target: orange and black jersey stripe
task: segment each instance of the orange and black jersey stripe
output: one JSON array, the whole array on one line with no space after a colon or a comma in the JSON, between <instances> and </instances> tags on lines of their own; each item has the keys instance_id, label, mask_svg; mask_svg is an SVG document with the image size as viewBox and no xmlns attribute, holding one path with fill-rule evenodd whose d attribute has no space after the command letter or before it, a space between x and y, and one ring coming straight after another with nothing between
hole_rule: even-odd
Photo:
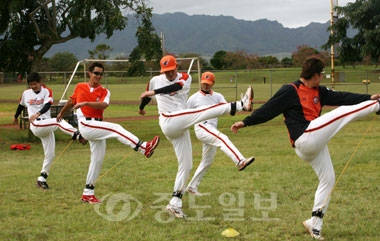
<instances>
[{"instance_id":1,"label":"orange and black jersey stripe","mask_svg":"<svg viewBox=\"0 0 380 241\"><path fill-rule=\"evenodd\" d=\"M357 104L367 100L370 100L371 96L366 94L359 94L347 92L335 91L330 89L325 86L321 86L313 88L309 88L303 84L299 79L289 84L283 85L266 103L256 110L249 116L244 119L243 121L246 126L261 124L270 120L283 113L285 123L287 127L291 141L295 141L307 128L310 122L320 116L322 107L326 105L332 106L351 105Z\"/></svg>"}]
</instances>

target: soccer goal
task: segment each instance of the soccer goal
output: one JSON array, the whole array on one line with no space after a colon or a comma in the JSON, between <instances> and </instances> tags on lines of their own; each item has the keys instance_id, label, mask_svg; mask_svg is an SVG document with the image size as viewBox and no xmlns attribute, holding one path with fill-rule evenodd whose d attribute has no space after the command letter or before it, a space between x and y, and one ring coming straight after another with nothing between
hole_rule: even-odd
<instances>
[{"instance_id":1,"label":"soccer goal","mask_svg":"<svg viewBox=\"0 0 380 241\"><path fill-rule=\"evenodd\" d=\"M130 61L126 59L122 60L99 59L86 59L78 61L66 86L59 101L61 103L63 102L66 95L68 89L74 77L78 72L79 67L83 65L83 72L84 80L86 83L87 79L87 69L86 65L89 63L95 62L99 62L112 63L117 62L121 63L124 62L128 62ZM181 72L186 72L189 74L196 75L198 79L199 84L200 86L201 74L201 69L200 62L198 57L188 57L186 58L177 58L178 66L178 70ZM147 71L152 76L160 73L159 69L156 70L152 69ZM107 86L108 85L107 80L107 72L109 71L106 71L106 80L105 85Z\"/></svg>"}]
</instances>

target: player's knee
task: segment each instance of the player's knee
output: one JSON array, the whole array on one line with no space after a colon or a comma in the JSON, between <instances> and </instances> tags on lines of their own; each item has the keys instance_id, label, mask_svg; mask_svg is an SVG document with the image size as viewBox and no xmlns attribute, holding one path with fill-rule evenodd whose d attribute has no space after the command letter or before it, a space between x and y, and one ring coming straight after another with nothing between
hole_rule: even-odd
<instances>
[{"instance_id":1,"label":"player's knee","mask_svg":"<svg viewBox=\"0 0 380 241\"><path fill-rule=\"evenodd\" d=\"M322 185L323 185L330 189L333 188L334 184L335 186L335 175L327 175L322 179L320 180L322 181L320 181Z\"/></svg>"}]
</instances>

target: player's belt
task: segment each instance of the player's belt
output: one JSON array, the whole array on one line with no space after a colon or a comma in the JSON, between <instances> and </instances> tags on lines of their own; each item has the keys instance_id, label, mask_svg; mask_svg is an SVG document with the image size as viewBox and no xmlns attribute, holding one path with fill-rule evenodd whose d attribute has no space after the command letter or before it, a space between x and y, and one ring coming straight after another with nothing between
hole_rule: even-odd
<instances>
[{"instance_id":1,"label":"player's belt","mask_svg":"<svg viewBox=\"0 0 380 241\"><path fill-rule=\"evenodd\" d=\"M103 119L101 118L97 118L85 117L86 120L92 120L99 121L103 121Z\"/></svg>"},{"instance_id":2,"label":"player's belt","mask_svg":"<svg viewBox=\"0 0 380 241\"><path fill-rule=\"evenodd\" d=\"M44 120L47 118L36 118L37 121Z\"/></svg>"}]
</instances>

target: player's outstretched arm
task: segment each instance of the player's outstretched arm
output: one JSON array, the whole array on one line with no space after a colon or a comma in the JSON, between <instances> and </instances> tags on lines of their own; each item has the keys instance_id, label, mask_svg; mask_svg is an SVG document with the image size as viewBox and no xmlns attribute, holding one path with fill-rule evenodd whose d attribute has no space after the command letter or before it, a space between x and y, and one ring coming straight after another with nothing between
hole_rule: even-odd
<instances>
[{"instance_id":1,"label":"player's outstretched arm","mask_svg":"<svg viewBox=\"0 0 380 241\"><path fill-rule=\"evenodd\" d=\"M378 93L371 95L371 100L379 100L380 98L380 94Z\"/></svg>"},{"instance_id":2,"label":"player's outstretched arm","mask_svg":"<svg viewBox=\"0 0 380 241\"><path fill-rule=\"evenodd\" d=\"M244 122L240 121L235 123L231 126L231 131L236 134L237 134L238 130L241 128L245 127L245 126Z\"/></svg>"},{"instance_id":3,"label":"player's outstretched arm","mask_svg":"<svg viewBox=\"0 0 380 241\"><path fill-rule=\"evenodd\" d=\"M19 104L17 109L15 115L14 114L13 124L18 124L18 118L22 111L23 111L24 107L23 105Z\"/></svg>"},{"instance_id":4,"label":"player's outstretched arm","mask_svg":"<svg viewBox=\"0 0 380 241\"><path fill-rule=\"evenodd\" d=\"M65 113L65 111L71 108L72 108L73 104L72 100L70 97L69 99L66 103L65 105L57 115L56 120L58 121L56 122L61 122L63 118L63 113Z\"/></svg>"},{"instance_id":5,"label":"player's outstretched arm","mask_svg":"<svg viewBox=\"0 0 380 241\"><path fill-rule=\"evenodd\" d=\"M83 102L77 103L71 108L74 110L78 109L84 106L88 106L95 109L100 109L104 110L105 109L109 106L108 103L102 101L96 102L97 101L93 102Z\"/></svg>"},{"instance_id":6,"label":"player's outstretched arm","mask_svg":"<svg viewBox=\"0 0 380 241\"><path fill-rule=\"evenodd\" d=\"M138 111L140 115L145 115L146 113L146 111L144 109L147 104L151 101L151 98L146 96L145 97L141 97L141 102L139 106L139 111Z\"/></svg>"},{"instance_id":7,"label":"player's outstretched arm","mask_svg":"<svg viewBox=\"0 0 380 241\"><path fill-rule=\"evenodd\" d=\"M146 112L145 110L139 110L138 113L143 116L147 113Z\"/></svg>"},{"instance_id":8,"label":"player's outstretched arm","mask_svg":"<svg viewBox=\"0 0 380 241\"><path fill-rule=\"evenodd\" d=\"M143 98L154 96L155 94L154 90L149 90L151 91L145 91L140 95L140 99L145 99Z\"/></svg>"}]
</instances>

